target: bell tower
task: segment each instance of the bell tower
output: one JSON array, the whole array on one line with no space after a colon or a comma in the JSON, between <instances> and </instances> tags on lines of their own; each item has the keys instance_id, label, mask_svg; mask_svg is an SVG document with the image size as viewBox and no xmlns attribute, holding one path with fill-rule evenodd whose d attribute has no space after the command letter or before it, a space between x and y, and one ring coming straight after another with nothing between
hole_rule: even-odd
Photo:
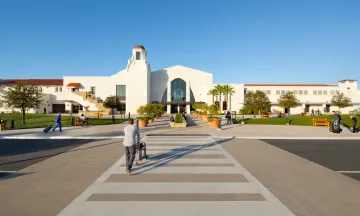
<instances>
[{"instance_id":1,"label":"bell tower","mask_svg":"<svg viewBox=\"0 0 360 216\"><path fill-rule=\"evenodd\" d=\"M135 113L139 106L149 104L150 102L150 92L151 72L150 65L147 60L147 52L144 46L140 45L136 45L132 50L132 57L128 60L128 64L126 68L127 76L128 77L126 95L127 93L127 108L131 113Z\"/></svg>"}]
</instances>

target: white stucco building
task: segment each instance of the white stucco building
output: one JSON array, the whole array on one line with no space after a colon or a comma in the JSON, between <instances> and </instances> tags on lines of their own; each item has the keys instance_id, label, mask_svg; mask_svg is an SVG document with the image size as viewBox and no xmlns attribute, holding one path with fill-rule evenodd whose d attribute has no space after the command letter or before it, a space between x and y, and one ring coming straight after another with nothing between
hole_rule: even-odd
<instances>
[{"instance_id":1,"label":"white stucco building","mask_svg":"<svg viewBox=\"0 0 360 216\"><path fill-rule=\"evenodd\" d=\"M196 102L212 104L212 96L208 94L209 90L219 83L213 83L213 74L182 66L175 66L155 71L151 71L150 65L147 59L147 50L141 45L137 45L132 50L131 58L128 60L126 68L112 75L106 76L65 76L61 79L55 80L26 80L31 84L37 85L42 88L43 94L44 104L37 109L28 111L31 112L43 113L45 108L47 112L80 112L85 110L92 111L101 111L108 115L110 110L103 107L102 100L109 96L118 96L123 104L122 108L116 112L122 112L135 114L138 107L150 103L162 103L166 105L166 112L177 112L177 107L180 107L188 113L190 113L192 104ZM284 112L283 108L278 107L278 100L280 95L288 91L293 91L297 96L300 101L299 107L291 109L291 113L302 113L306 108L309 112L311 109L323 111L326 110L330 112L339 109L330 104L332 96L337 92L342 92L351 99L354 105L341 110L345 112L352 110L357 109L360 102L360 92L358 88L357 80L341 80L337 85L317 84L228 84L235 89L235 94L229 98L229 109L233 111L238 111L245 103L245 92L259 90L266 92L272 104L272 111L280 110ZM15 80L8 80L0 83L0 96L6 85L11 84ZM6 112L13 111L1 107L0 112ZM215 101L219 101L220 97L216 97ZM225 101L225 96L223 96L222 101Z\"/></svg>"}]
</instances>

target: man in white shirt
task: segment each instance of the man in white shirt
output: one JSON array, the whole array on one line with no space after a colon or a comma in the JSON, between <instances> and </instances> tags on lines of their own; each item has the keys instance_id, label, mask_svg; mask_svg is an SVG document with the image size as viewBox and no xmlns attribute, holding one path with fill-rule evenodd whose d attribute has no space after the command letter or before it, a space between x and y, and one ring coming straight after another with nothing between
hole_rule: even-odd
<instances>
[{"instance_id":1,"label":"man in white shirt","mask_svg":"<svg viewBox=\"0 0 360 216\"><path fill-rule=\"evenodd\" d=\"M130 175L131 175L131 170L133 162L135 158L136 150L136 143L139 143L140 141L140 135L138 127L137 127L133 125L134 121L133 119L129 119L128 124L124 129L125 138L124 139L123 144L125 148L126 160L126 173ZM134 137L138 136L137 137L137 138Z\"/></svg>"}]
</instances>

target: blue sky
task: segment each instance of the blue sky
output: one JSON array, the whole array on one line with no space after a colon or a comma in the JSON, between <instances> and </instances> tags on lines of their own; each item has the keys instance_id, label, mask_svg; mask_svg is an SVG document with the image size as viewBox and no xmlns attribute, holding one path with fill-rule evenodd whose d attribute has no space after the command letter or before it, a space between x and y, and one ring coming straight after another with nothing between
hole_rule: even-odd
<instances>
[{"instance_id":1,"label":"blue sky","mask_svg":"<svg viewBox=\"0 0 360 216\"><path fill-rule=\"evenodd\" d=\"M133 45L142 44L147 50L152 70L178 65L182 65L212 73L216 83L325 83L334 84L341 79L360 79L360 1L316 0L293 1L289 0L253 0L245 1L191 0L171 1L167 0L105 1L72 1L66 0L58 1L2 0L0 4L0 79L13 78L58 78L69 75L111 75L126 67Z\"/></svg>"}]
</instances>

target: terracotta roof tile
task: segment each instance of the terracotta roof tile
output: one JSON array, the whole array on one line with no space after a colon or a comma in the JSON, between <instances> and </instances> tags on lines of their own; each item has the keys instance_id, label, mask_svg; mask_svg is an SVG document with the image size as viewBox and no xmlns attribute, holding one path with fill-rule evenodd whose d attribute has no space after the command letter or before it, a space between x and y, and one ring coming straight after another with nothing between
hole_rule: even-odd
<instances>
[{"instance_id":1,"label":"terracotta roof tile","mask_svg":"<svg viewBox=\"0 0 360 216\"><path fill-rule=\"evenodd\" d=\"M292 87L290 86L304 87L308 87L325 86L338 86L336 85L320 84L244 84L244 86L272 86L277 87L275 86L281 87L286 87L284 86Z\"/></svg>"},{"instance_id":2,"label":"terracotta roof tile","mask_svg":"<svg viewBox=\"0 0 360 216\"><path fill-rule=\"evenodd\" d=\"M14 84L18 82L19 82L30 85L63 85L63 79L13 79L11 80L7 80L6 84Z\"/></svg>"}]
</instances>

